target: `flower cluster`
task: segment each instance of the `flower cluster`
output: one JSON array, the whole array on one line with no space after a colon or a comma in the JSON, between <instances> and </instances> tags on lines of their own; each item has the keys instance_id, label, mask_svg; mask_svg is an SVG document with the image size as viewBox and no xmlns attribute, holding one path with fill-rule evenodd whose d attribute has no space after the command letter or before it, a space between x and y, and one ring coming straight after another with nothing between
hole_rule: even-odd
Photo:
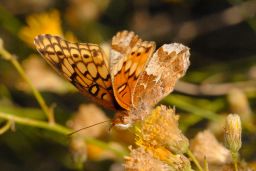
<instances>
[{"instance_id":1,"label":"flower cluster","mask_svg":"<svg viewBox=\"0 0 256 171\"><path fill-rule=\"evenodd\" d=\"M183 154L188 150L189 142L187 138L183 135L181 131L178 127L178 118L173 109L169 109L165 106L159 106L154 109L143 121L135 127L136 143L139 147L135 149L130 148L131 152L130 156L126 157L125 164L125 168L128 170L148 170L145 168L153 168L155 167L159 169L162 168L162 170L168 170L187 171L192 170L191 167L190 162L187 157Z\"/></svg>"}]
</instances>

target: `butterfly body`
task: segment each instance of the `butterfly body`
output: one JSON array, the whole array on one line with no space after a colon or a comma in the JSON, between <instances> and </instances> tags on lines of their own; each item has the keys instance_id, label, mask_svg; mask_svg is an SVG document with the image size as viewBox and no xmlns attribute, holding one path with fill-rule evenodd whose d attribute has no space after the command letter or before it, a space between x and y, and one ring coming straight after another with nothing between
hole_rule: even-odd
<instances>
[{"instance_id":1,"label":"butterfly body","mask_svg":"<svg viewBox=\"0 0 256 171\"><path fill-rule=\"evenodd\" d=\"M148 113L154 105L171 92L176 82L186 71L189 65L189 49L183 45L175 43L171 44L166 44L161 47L154 53L155 49L155 43L150 41L142 41L134 32L123 31L118 33L113 37L108 62L107 57L108 57L100 46L96 44L86 43L73 43L66 41L60 37L47 34L40 35L35 38L35 45L37 49L47 62L57 71L75 86L83 94L91 99L107 108L114 109L118 111L113 122L113 126L127 127L137 120L143 119Z\"/></svg>"}]
</instances>

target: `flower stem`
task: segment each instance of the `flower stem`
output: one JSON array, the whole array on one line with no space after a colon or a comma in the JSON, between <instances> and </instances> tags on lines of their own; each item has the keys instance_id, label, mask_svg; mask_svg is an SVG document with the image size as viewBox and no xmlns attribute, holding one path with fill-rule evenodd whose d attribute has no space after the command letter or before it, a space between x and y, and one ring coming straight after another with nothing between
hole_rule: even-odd
<instances>
[{"instance_id":1,"label":"flower stem","mask_svg":"<svg viewBox=\"0 0 256 171\"><path fill-rule=\"evenodd\" d=\"M5 119L11 122L13 122L24 125L41 128L59 133L65 135L68 139L68 134L72 132L72 130L56 123L57 124L49 124L48 122L40 121L33 119L20 117L16 115L8 113L0 112L0 118ZM84 137L87 143L93 144L103 149L111 151L116 155L119 157L122 157L127 154L126 153L125 151L120 151L112 147L108 144L98 140L94 138L88 137Z\"/></svg>"},{"instance_id":2,"label":"flower stem","mask_svg":"<svg viewBox=\"0 0 256 171\"><path fill-rule=\"evenodd\" d=\"M21 117L12 114L1 112L0 113L0 118L1 118L8 120L16 122L14 123L24 124L22 125L32 126L49 130L63 134L67 135L69 133L73 131L69 129L58 124L50 124L46 122L33 119Z\"/></svg>"},{"instance_id":3,"label":"flower stem","mask_svg":"<svg viewBox=\"0 0 256 171\"><path fill-rule=\"evenodd\" d=\"M189 151L188 149L187 154L192 160L198 169L199 171L203 171L202 167L201 166L198 161L190 150Z\"/></svg>"},{"instance_id":4,"label":"flower stem","mask_svg":"<svg viewBox=\"0 0 256 171\"><path fill-rule=\"evenodd\" d=\"M8 130L9 130L10 126L11 128L12 122L11 120L8 120L2 128L0 128L0 135L4 133Z\"/></svg>"},{"instance_id":5,"label":"flower stem","mask_svg":"<svg viewBox=\"0 0 256 171\"><path fill-rule=\"evenodd\" d=\"M231 152L231 154L234 166L234 170L237 171L238 171L238 163L237 165L238 161L238 153L236 152Z\"/></svg>"},{"instance_id":6,"label":"flower stem","mask_svg":"<svg viewBox=\"0 0 256 171\"><path fill-rule=\"evenodd\" d=\"M18 61L15 56L11 55L8 51L4 49L3 45L1 43L0 48L0 53L4 59L10 61L14 66L20 75L27 83L30 87L32 91L40 106L46 115L48 119L49 123L54 124L55 122L55 121L54 117L53 112L46 104L42 96L39 92L34 86L31 81L27 76L25 73L25 72Z\"/></svg>"},{"instance_id":7,"label":"flower stem","mask_svg":"<svg viewBox=\"0 0 256 171\"><path fill-rule=\"evenodd\" d=\"M204 169L205 171L209 171L208 164L206 157L204 159Z\"/></svg>"}]
</instances>

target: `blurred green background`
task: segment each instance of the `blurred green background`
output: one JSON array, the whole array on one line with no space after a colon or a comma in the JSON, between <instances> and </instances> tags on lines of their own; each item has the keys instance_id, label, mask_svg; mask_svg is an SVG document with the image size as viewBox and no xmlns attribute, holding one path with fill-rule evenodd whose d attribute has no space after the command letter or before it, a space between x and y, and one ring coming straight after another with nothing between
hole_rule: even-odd
<instances>
[{"instance_id":1,"label":"blurred green background","mask_svg":"<svg viewBox=\"0 0 256 171\"><path fill-rule=\"evenodd\" d=\"M191 56L191 65L185 77L177 85L173 94L164 99L162 103L175 107L181 116L180 125L187 137L192 138L197 132L206 128L212 128L215 122L220 122L218 116L224 115L233 112L240 114L244 123L250 120L248 125L245 125L241 155L247 161L256 161L256 136L254 126L254 116L256 104L256 31L256 1L252 0L245 1L239 0L107 0L69 0L65 1L57 0L0 0L0 36L3 41L5 49L14 54L37 89L41 91L47 104L54 107L56 122L66 127L66 123L78 109L80 105L90 101L74 90L71 85L64 81L43 62L33 46L33 38L40 33L50 33L60 35L71 41L90 42L106 45L117 31L124 30L131 30L137 33L142 39L155 41L158 47L165 43L181 42L190 48ZM8 130L0 136L0 170L7 171L33 170L37 171L48 170L110 170L114 171L121 170L122 157L116 156L97 158L90 157L89 153L83 154L88 158L86 162L74 160L74 152L70 152L70 139L65 135L54 131L17 124L13 122ZM30 89L23 80L10 62L0 58L0 112L6 112L24 118L29 118L46 121L46 119ZM121 151L125 154L125 148L132 143L117 135L107 132L105 136L99 136L101 141L106 143L113 142L122 146ZM5 127L6 121L0 117L0 126ZM110 118L114 114L110 111L105 111Z\"/></svg>"}]
</instances>

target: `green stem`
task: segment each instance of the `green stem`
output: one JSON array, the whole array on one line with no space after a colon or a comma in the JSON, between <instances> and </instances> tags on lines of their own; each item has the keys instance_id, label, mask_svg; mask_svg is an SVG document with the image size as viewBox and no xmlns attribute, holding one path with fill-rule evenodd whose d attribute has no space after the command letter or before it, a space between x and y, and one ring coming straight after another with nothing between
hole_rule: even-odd
<instances>
[{"instance_id":1,"label":"green stem","mask_svg":"<svg viewBox=\"0 0 256 171\"><path fill-rule=\"evenodd\" d=\"M8 130L9 130L10 126L11 128L12 121L10 120L8 120L5 125L1 128L0 129L0 135L4 133Z\"/></svg>"},{"instance_id":2,"label":"green stem","mask_svg":"<svg viewBox=\"0 0 256 171\"><path fill-rule=\"evenodd\" d=\"M188 156L190 157L197 167L199 171L203 171L202 167L201 166L198 161L190 150L188 150L187 153Z\"/></svg>"},{"instance_id":3,"label":"green stem","mask_svg":"<svg viewBox=\"0 0 256 171\"><path fill-rule=\"evenodd\" d=\"M205 171L209 171L208 164L206 157L204 159L204 167Z\"/></svg>"},{"instance_id":4,"label":"green stem","mask_svg":"<svg viewBox=\"0 0 256 171\"><path fill-rule=\"evenodd\" d=\"M238 171L238 163L237 165L238 161L238 153L236 152L231 152L231 154L234 166L235 171Z\"/></svg>"},{"instance_id":5,"label":"green stem","mask_svg":"<svg viewBox=\"0 0 256 171\"><path fill-rule=\"evenodd\" d=\"M40 128L41 128L59 133L65 135L68 139L68 134L74 131L58 124L50 124L46 122L42 121L35 120L33 119L20 117L12 114L0 112L0 118L5 119L9 121L24 125L29 126ZM84 137L87 143L93 144L103 149L111 151L117 155L118 157L122 157L128 153L121 151L120 151L103 142L93 138L89 137Z\"/></svg>"},{"instance_id":6,"label":"green stem","mask_svg":"<svg viewBox=\"0 0 256 171\"><path fill-rule=\"evenodd\" d=\"M40 106L46 115L48 119L49 123L54 124L55 122L53 113L50 109L46 104L44 100L39 92L34 86L31 81L27 76L25 72L18 61L15 56L11 55L8 51L5 50L3 46L0 45L0 53L4 59L10 61L14 66L22 78L27 82L31 89Z\"/></svg>"},{"instance_id":7,"label":"green stem","mask_svg":"<svg viewBox=\"0 0 256 171\"><path fill-rule=\"evenodd\" d=\"M25 118L17 116L12 114L0 112L0 118L7 119L5 120L15 121L13 122L18 123L24 125L36 127L45 129L60 133L66 135L71 132L73 131L69 129L58 124L50 124L46 122L32 119L28 118Z\"/></svg>"}]
</instances>

